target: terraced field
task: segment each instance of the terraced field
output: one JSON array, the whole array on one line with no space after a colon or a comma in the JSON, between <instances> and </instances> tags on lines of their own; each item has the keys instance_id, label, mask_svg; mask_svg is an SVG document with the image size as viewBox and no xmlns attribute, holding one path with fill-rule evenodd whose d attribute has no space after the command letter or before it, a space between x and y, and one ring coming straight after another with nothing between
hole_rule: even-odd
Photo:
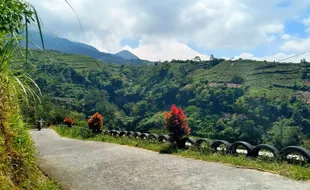
<instances>
[{"instance_id":1,"label":"terraced field","mask_svg":"<svg viewBox=\"0 0 310 190\"><path fill-rule=\"evenodd\" d=\"M300 78L301 65L292 63L281 63L261 62L248 60L241 60L237 61L225 61L208 70L201 70L196 73L196 77L201 79L205 79L211 82L227 82L231 81L234 76L240 76L246 80L243 86L248 86L251 88L251 92L254 93L263 89L267 92L266 93L275 97L283 96L284 95L288 97L292 95L295 92L291 89L274 87L273 85L278 85L293 86L296 84L302 84L303 82Z\"/></svg>"}]
</instances>

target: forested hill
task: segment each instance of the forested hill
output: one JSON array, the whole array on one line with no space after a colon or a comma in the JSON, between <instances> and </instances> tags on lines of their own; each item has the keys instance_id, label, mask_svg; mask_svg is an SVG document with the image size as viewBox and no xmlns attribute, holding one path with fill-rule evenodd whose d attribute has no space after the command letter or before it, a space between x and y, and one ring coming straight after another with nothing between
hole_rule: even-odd
<instances>
[{"instance_id":1,"label":"forested hill","mask_svg":"<svg viewBox=\"0 0 310 190\"><path fill-rule=\"evenodd\" d=\"M104 126L110 128L156 132L163 130L163 111L168 110L173 103L184 108L193 135L217 139L225 139L229 141L243 140L255 144L266 142L274 144L278 147L290 145L301 145L310 148L310 122L309 89L310 67L308 63L295 64L262 62L247 60L228 61L217 59L199 62L191 61L176 61L137 66L105 64L88 57L66 54L53 51L46 53L34 51L31 60L32 65L28 65L31 74L41 88L44 95L43 107L39 106L35 109L24 109L25 115L30 116L42 117L55 123L61 122L65 116L70 115L78 125L87 125L83 120L97 111L101 112L105 117Z\"/></svg>"}]
</instances>

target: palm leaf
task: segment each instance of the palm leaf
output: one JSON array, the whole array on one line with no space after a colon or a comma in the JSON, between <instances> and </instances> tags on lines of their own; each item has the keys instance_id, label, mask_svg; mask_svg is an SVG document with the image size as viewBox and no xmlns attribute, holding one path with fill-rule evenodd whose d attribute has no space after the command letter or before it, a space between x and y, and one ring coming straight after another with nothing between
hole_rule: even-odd
<instances>
[{"instance_id":1,"label":"palm leaf","mask_svg":"<svg viewBox=\"0 0 310 190\"><path fill-rule=\"evenodd\" d=\"M31 78L29 74L26 73L25 76L28 80L30 80L33 85L35 85L35 86L38 90L41 97L42 95L41 90L40 89L36 82Z\"/></svg>"},{"instance_id":2,"label":"palm leaf","mask_svg":"<svg viewBox=\"0 0 310 190\"><path fill-rule=\"evenodd\" d=\"M28 20L27 16L25 16L25 20L26 34L26 63L25 61L26 65L28 61L28 57L29 43L29 38L28 34L29 36L28 27Z\"/></svg>"},{"instance_id":3,"label":"palm leaf","mask_svg":"<svg viewBox=\"0 0 310 190\"><path fill-rule=\"evenodd\" d=\"M45 48L43 36L41 24L39 17L35 8L32 4L31 6L34 12L35 17L37 24L39 30L40 36L41 41L43 50L45 51Z\"/></svg>"},{"instance_id":4,"label":"palm leaf","mask_svg":"<svg viewBox=\"0 0 310 190\"><path fill-rule=\"evenodd\" d=\"M76 16L78 20L80 27L80 28L82 32L83 38L83 42L84 40L84 33L83 29L82 24L79 17L78 16L78 15L75 10L67 0L65 0L65 1L74 13Z\"/></svg>"},{"instance_id":5,"label":"palm leaf","mask_svg":"<svg viewBox=\"0 0 310 190\"><path fill-rule=\"evenodd\" d=\"M27 91L23 84L18 77L15 77L15 79L18 83L19 85L23 90L25 96L27 99Z\"/></svg>"}]
</instances>

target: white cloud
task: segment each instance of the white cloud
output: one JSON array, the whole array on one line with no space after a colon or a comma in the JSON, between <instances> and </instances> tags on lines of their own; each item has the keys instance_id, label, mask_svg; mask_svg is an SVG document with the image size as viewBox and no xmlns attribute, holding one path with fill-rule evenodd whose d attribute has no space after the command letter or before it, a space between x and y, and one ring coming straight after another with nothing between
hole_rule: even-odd
<instances>
[{"instance_id":1,"label":"white cloud","mask_svg":"<svg viewBox=\"0 0 310 190\"><path fill-rule=\"evenodd\" d=\"M276 53L276 54L260 57L254 56L253 54L249 53L243 53L238 56L236 56L232 59L236 60L240 58L245 59L255 60L262 61L264 60L272 62L272 61L289 62L296 63L300 63L300 60L304 58L309 61L310 61L310 53L301 55L299 56L293 56L296 54L294 54ZM286 60L283 60L284 59ZM282 60L284 61L281 61Z\"/></svg>"},{"instance_id":2,"label":"white cloud","mask_svg":"<svg viewBox=\"0 0 310 190\"><path fill-rule=\"evenodd\" d=\"M228 49L243 51L261 46L267 45L280 39L292 40L284 34L284 25L287 20L291 19L310 6L310 1L291 1L289 8L278 8L277 5L287 0L255 0L251 1L245 0L198 0L194 1L190 0L159 0L155 1L135 0L68 0L74 8L82 23L84 31L84 40L77 20L74 14L64 0L28 0L35 5L46 27L59 36L68 38L75 41L85 42L95 46L102 51L112 52L116 52L123 48L120 44L123 39L140 39L140 52L144 49L144 55L140 56L150 59L170 59L173 55L175 59L186 55L190 56L197 52L189 48L186 44L192 44L207 51L212 52L213 50ZM163 44L170 48L174 47L179 49L173 53L171 49L165 51ZM158 39L150 44L146 44L147 39ZM160 46L163 50L157 50ZM309 22L305 20L306 25ZM287 47L283 45L284 50Z\"/></svg>"},{"instance_id":3,"label":"white cloud","mask_svg":"<svg viewBox=\"0 0 310 190\"><path fill-rule=\"evenodd\" d=\"M307 39L297 39L291 40L284 42L284 44L280 46L281 49L285 51L298 52L300 52L305 51L310 49L310 38L305 38Z\"/></svg>"},{"instance_id":4,"label":"white cloud","mask_svg":"<svg viewBox=\"0 0 310 190\"><path fill-rule=\"evenodd\" d=\"M195 51L185 44L177 41L173 39L159 39L145 38L140 41L140 45L136 48L131 48L128 46L126 46L122 49L126 49L130 51L139 57L143 59L147 59L153 61L160 60L162 61L167 60L169 61L173 59L178 59L183 60L192 59L196 56L201 56L199 57L203 60L209 60L209 56L204 55L199 53L200 52Z\"/></svg>"},{"instance_id":5,"label":"white cloud","mask_svg":"<svg viewBox=\"0 0 310 190\"><path fill-rule=\"evenodd\" d=\"M310 27L310 15L309 17L304 19L303 22L304 25Z\"/></svg>"},{"instance_id":6,"label":"white cloud","mask_svg":"<svg viewBox=\"0 0 310 190\"><path fill-rule=\"evenodd\" d=\"M280 37L284 40L288 40L291 39L291 35L288 34L284 34Z\"/></svg>"},{"instance_id":7,"label":"white cloud","mask_svg":"<svg viewBox=\"0 0 310 190\"><path fill-rule=\"evenodd\" d=\"M84 42L95 46L99 49L109 52L116 52L122 48L120 44L122 39L132 37L134 28L136 24L136 17L123 6L128 1L124 0L109 1L109 0L100 1L96 0L69 0L69 2L72 6L77 14L82 24L83 29L80 28L79 21L75 14L66 3L64 0L30 0L30 2L34 4L44 24L44 26L60 37L64 37L74 41Z\"/></svg>"}]
</instances>

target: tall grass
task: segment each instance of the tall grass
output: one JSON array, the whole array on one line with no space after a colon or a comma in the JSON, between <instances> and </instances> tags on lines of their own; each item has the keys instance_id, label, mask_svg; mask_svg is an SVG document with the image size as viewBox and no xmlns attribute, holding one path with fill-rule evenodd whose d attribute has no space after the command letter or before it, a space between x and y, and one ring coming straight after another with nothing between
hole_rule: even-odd
<instances>
[{"instance_id":1,"label":"tall grass","mask_svg":"<svg viewBox=\"0 0 310 190\"><path fill-rule=\"evenodd\" d=\"M40 22L36 11L32 5L22 0L0 0L0 90L0 189L61 189L58 185L43 175L38 166L35 155L36 151L30 136L27 131L27 127L23 121L19 107L21 101L30 102L28 101L40 102L40 89L27 73L21 69L28 64L28 28L29 24L36 23L40 31L43 48L44 46ZM17 64L12 65L12 58L17 54L21 54L25 59ZM20 45L21 40L26 40L26 49L23 49Z\"/></svg>"}]
</instances>

